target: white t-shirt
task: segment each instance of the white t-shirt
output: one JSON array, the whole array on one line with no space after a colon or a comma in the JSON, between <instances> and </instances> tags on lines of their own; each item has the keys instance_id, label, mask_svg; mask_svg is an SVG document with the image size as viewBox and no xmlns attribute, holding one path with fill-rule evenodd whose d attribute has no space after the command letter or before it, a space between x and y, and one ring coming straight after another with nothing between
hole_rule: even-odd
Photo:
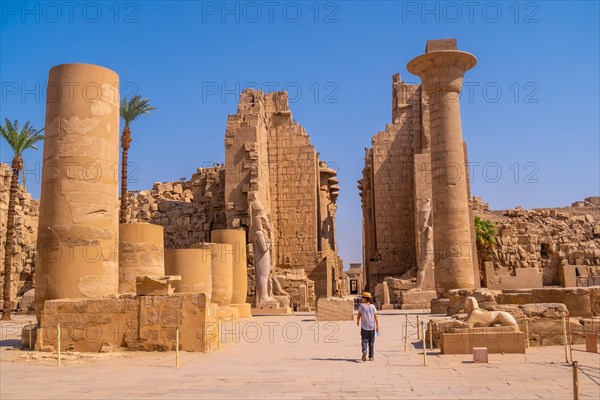
<instances>
[{"instance_id":1,"label":"white t-shirt","mask_svg":"<svg viewBox=\"0 0 600 400\"><path fill-rule=\"evenodd\" d=\"M371 331L375 329L375 321L374 317L376 312L376 307L372 304L361 303L359 306L358 311L361 315L361 319L360 321L362 329Z\"/></svg>"}]
</instances>

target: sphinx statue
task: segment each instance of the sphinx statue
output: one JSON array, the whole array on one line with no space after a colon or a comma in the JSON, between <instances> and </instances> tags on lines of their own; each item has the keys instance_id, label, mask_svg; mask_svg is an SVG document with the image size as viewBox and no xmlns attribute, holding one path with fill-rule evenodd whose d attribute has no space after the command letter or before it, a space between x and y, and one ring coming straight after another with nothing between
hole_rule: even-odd
<instances>
[{"instance_id":1,"label":"sphinx statue","mask_svg":"<svg viewBox=\"0 0 600 400\"><path fill-rule=\"evenodd\" d=\"M488 327L498 325L517 327L517 322L513 316L509 313L504 311L489 311L480 309L476 298L472 297L467 297L465 301L465 311L469 312L464 322L470 326L468 327Z\"/></svg>"}]
</instances>

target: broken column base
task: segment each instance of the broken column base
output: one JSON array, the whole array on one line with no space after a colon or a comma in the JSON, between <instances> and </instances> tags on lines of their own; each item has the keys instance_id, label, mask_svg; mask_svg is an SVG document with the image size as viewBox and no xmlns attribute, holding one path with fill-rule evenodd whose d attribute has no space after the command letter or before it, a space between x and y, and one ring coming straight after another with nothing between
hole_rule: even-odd
<instances>
[{"instance_id":1,"label":"broken column base","mask_svg":"<svg viewBox=\"0 0 600 400\"><path fill-rule=\"evenodd\" d=\"M57 334L57 327L60 323L61 339L61 349L84 352L98 352L107 345L128 350L157 351L170 351L175 349L177 328L179 331L180 350L196 352L204 352L216 345L218 328L217 323L218 310L216 305L209 303L204 293L183 293L166 296L140 296L126 295L119 298L113 297L94 299L62 299L45 301L41 316L41 326L37 332L36 350L47 346L58 347Z\"/></svg>"},{"instance_id":2,"label":"broken column base","mask_svg":"<svg viewBox=\"0 0 600 400\"><path fill-rule=\"evenodd\" d=\"M231 304L231 307L237 309L239 313L239 318L248 318L252 316L251 309L251 305L247 303L242 303L240 304Z\"/></svg>"},{"instance_id":3,"label":"broken column base","mask_svg":"<svg viewBox=\"0 0 600 400\"><path fill-rule=\"evenodd\" d=\"M503 327L459 328L450 328L441 334L440 346L442 354L473 354L473 348L480 347L486 347L489 354L498 353L525 353L525 333L519 332L517 327Z\"/></svg>"}]
</instances>

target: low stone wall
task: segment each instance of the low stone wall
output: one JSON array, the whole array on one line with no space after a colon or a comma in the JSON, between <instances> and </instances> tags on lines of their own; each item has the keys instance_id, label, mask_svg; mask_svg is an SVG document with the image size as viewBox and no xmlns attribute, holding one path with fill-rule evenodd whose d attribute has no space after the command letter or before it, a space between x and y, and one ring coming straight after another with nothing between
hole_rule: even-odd
<instances>
[{"instance_id":1,"label":"low stone wall","mask_svg":"<svg viewBox=\"0 0 600 400\"><path fill-rule=\"evenodd\" d=\"M57 325L61 325L61 350L69 350L87 352L98 352L104 347L151 351L167 351L174 350L177 327L180 331L180 349L186 351L198 351L205 352L216 340L217 328L216 321L217 311L215 305L210 305L205 294L176 294L169 296L123 296L119 298L89 299L65 299L46 301L42 315L41 329L36 347L40 349L46 346L58 347L57 334Z\"/></svg>"},{"instance_id":2,"label":"low stone wall","mask_svg":"<svg viewBox=\"0 0 600 400\"><path fill-rule=\"evenodd\" d=\"M494 286L494 282L499 284L502 277L511 285L520 283L510 281L510 277L517 277L520 268L535 268L540 277L540 282L530 286L540 286L561 285L560 267L566 265L577 265L585 268L587 273L600 275L600 197L590 197L583 201L574 203L572 207L526 210L519 207L510 210L500 211L476 210L475 214L494 223L498 229L497 243L491 250L482 255L483 260L491 262L491 268L486 275L486 281L496 288L505 289L509 286ZM531 282L537 282L537 278L530 276Z\"/></svg>"},{"instance_id":3,"label":"low stone wall","mask_svg":"<svg viewBox=\"0 0 600 400\"><path fill-rule=\"evenodd\" d=\"M317 305L317 310L316 317L317 321L352 321L354 318L354 303L352 299L330 298L319 298Z\"/></svg>"},{"instance_id":4,"label":"low stone wall","mask_svg":"<svg viewBox=\"0 0 600 400\"><path fill-rule=\"evenodd\" d=\"M135 222L147 222L164 227L164 243L166 248L189 248L192 244L210 241L210 230L225 229L225 169L221 164L208 168L199 168L189 181L182 180L174 182L155 183L152 189L128 193L128 221Z\"/></svg>"},{"instance_id":5,"label":"low stone wall","mask_svg":"<svg viewBox=\"0 0 600 400\"><path fill-rule=\"evenodd\" d=\"M553 303L564 304L568 310L570 317L591 317L600 315L600 286L594 287L568 288L551 288L517 289L498 291L500 290L491 290L483 288L479 289L457 289L448 291L449 305L447 315L453 315L459 313L464 312L464 304L466 297L471 296L476 298L481 309L492 309L497 305L521 305L531 303Z\"/></svg>"}]
</instances>

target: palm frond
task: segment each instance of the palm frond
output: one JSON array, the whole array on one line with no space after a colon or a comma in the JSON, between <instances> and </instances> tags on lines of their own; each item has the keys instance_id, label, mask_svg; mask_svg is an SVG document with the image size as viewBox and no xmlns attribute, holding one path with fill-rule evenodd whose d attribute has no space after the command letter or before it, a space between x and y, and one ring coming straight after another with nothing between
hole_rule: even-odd
<instances>
[{"instance_id":1,"label":"palm frond","mask_svg":"<svg viewBox=\"0 0 600 400\"><path fill-rule=\"evenodd\" d=\"M15 157L23 156L22 155L24 151L30 148L37 150L35 143L43 139L43 135L42 133L44 129L38 130L31 125L29 121L25 123L22 129L19 130L19 124L17 119L13 123L6 117L4 125L0 125L0 135L8 144L13 150Z\"/></svg>"},{"instance_id":2,"label":"palm frond","mask_svg":"<svg viewBox=\"0 0 600 400\"><path fill-rule=\"evenodd\" d=\"M120 109L120 116L124 121L126 127L129 127L131 123L135 120L141 115L145 114L149 114L153 110L157 108L150 105L150 99L146 98L137 95L128 100L127 96L122 99Z\"/></svg>"}]
</instances>

